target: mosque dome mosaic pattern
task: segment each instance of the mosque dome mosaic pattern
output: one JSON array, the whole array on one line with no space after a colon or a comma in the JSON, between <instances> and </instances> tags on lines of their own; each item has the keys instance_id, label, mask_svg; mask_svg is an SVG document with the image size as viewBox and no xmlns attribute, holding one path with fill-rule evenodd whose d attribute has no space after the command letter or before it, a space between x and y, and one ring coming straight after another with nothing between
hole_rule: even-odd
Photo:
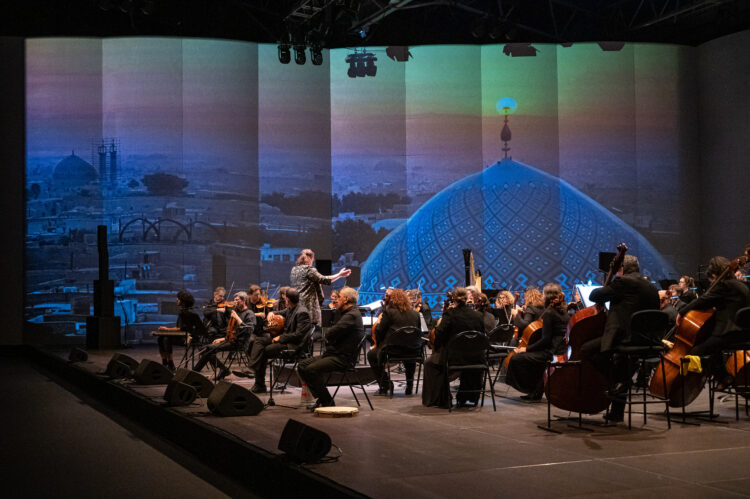
<instances>
[{"instance_id":1,"label":"mosque dome mosaic pattern","mask_svg":"<svg viewBox=\"0 0 750 499\"><path fill-rule=\"evenodd\" d=\"M427 301L434 306L443 292L466 283L462 248L472 248L476 267L482 272L483 288L516 290L553 281L568 289L581 282L602 280L598 268L599 251L613 251L620 242L626 242L630 253L639 257L642 272L654 279L666 278L673 270L647 240L635 230L596 202L564 181L527 165L506 158L487 169L459 180L434 196L375 248L363 266L361 294L364 300L380 298L384 287L419 288L429 294Z\"/></svg>"}]
</instances>

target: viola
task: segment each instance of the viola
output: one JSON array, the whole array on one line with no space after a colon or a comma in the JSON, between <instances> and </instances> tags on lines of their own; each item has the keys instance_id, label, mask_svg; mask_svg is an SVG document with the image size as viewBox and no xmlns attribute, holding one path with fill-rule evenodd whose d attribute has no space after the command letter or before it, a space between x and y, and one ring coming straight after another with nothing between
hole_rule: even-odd
<instances>
[{"instance_id":1,"label":"viola","mask_svg":"<svg viewBox=\"0 0 750 499\"><path fill-rule=\"evenodd\" d=\"M606 322L606 309L601 305L597 304L579 311L573 315L569 322L565 339L567 347L563 361L559 367L549 369L545 374L545 394L551 404L561 409L576 412L594 414L606 410L610 401L607 395L608 384L606 379L592 363L582 358L581 348L586 342L602 336ZM627 247L624 242L617 246L617 254L610 263L610 267L603 286L609 285L622 265Z\"/></svg>"},{"instance_id":2,"label":"viola","mask_svg":"<svg viewBox=\"0 0 750 499\"><path fill-rule=\"evenodd\" d=\"M681 359L690 353L694 346L703 342L708 338L713 324L711 320L715 312L714 308L709 310L691 310L683 317L679 326L675 326L668 336L674 339L672 348L663 356L664 374L658 365L650 384L649 389L653 394L669 398L669 405L673 407L681 407L686 406L695 400L704 388L707 377L704 373L687 373L684 377L681 373ZM732 261L713 282L706 292L709 292L730 273L734 273L739 267L747 262L747 255L743 256ZM737 362L738 372L744 365ZM732 370L728 364L728 372Z\"/></svg>"}]
</instances>

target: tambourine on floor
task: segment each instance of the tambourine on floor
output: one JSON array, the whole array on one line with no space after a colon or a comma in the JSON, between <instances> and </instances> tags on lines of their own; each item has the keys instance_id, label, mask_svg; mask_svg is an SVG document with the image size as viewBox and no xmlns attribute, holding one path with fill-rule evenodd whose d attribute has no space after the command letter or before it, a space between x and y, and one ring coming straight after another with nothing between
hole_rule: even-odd
<instances>
[{"instance_id":1,"label":"tambourine on floor","mask_svg":"<svg viewBox=\"0 0 750 499\"><path fill-rule=\"evenodd\" d=\"M336 406L332 407L319 407L314 410L316 417L337 418L342 418L353 417L357 416L359 410L355 407L351 407Z\"/></svg>"}]
</instances>

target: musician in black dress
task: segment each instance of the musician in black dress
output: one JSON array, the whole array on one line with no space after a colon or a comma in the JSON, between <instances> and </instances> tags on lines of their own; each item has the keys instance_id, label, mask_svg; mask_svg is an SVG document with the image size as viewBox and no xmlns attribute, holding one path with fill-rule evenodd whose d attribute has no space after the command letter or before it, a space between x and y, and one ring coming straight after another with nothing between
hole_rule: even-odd
<instances>
[{"instance_id":1,"label":"musician in black dress","mask_svg":"<svg viewBox=\"0 0 750 499\"><path fill-rule=\"evenodd\" d=\"M299 292L293 288L286 291L287 308L279 314L284 316L284 330L281 334L273 338L268 334L258 338L253 343L250 353L250 367L255 373L255 383L251 390L255 393L266 393L265 377L267 360L278 357L280 352L284 350L294 350L300 347L306 334L310 331L312 325L309 312L300 301Z\"/></svg>"},{"instance_id":2,"label":"musician in black dress","mask_svg":"<svg viewBox=\"0 0 750 499\"><path fill-rule=\"evenodd\" d=\"M543 394L544 372L547 362L553 359L553 355L560 355L564 353L565 347L564 337L569 319L564 293L559 285L554 283L547 283L543 289L543 296L545 308L541 316L543 323L541 335L537 340L525 347L518 348L515 355L509 359L506 383L525 394L522 399L533 401L540 400Z\"/></svg>"},{"instance_id":3,"label":"musician in black dress","mask_svg":"<svg viewBox=\"0 0 750 499\"><path fill-rule=\"evenodd\" d=\"M660 309L668 315L670 324L674 325L678 314L678 312L673 303L670 292L667 290L659 290Z\"/></svg>"},{"instance_id":4,"label":"musician in black dress","mask_svg":"<svg viewBox=\"0 0 750 499\"><path fill-rule=\"evenodd\" d=\"M677 325L681 323L684 316L691 310L704 310L715 308L714 323L710 336L704 341L694 346L689 354L709 357L708 365L703 368L719 380L720 388L724 388L733 381L725 369L725 364L721 355L721 351L726 345L748 339L746 331L738 330L734 321L736 313L739 309L750 306L750 292L745 284L737 280L731 270L724 271L730 266L729 260L720 256L715 256L708 262L706 273L713 286L709 292L705 293L682 308L677 318ZM721 277L720 282L715 281Z\"/></svg>"},{"instance_id":5,"label":"musician in black dress","mask_svg":"<svg viewBox=\"0 0 750 499\"><path fill-rule=\"evenodd\" d=\"M454 290L452 294L453 303L445 312L435 332L434 352L424 363L424 384L422 396L422 405L449 408L452 402L445 366L446 354L445 345L458 334L465 331L479 331L484 333L484 322L482 314L467 307L468 290L459 287ZM471 402L476 403L479 397L477 393L464 393L468 390L477 390L481 389L482 374L475 371L460 374L460 383L456 398L459 406Z\"/></svg>"},{"instance_id":6,"label":"musician in black dress","mask_svg":"<svg viewBox=\"0 0 750 499\"><path fill-rule=\"evenodd\" d=\"M614 349L624 342L630 342L629 329L630 319L633 313L643 310L659 310L659 293L652 284L641 277L638 259L633 255L624 255L622 267L609 285L594 290L590 295L591 300L600 305L610 302L603 335L584 344L581 349L581 354L584 359L591 360L600 372L609 378L611 384L610 395L620 395L626 393L631 382L633 373L628 370L627 363L618 357L613 357ZM624 400L614 400L606 416L609 421L622 421L624 414Z\"/></svg>"},{"instance_id":7,"label":"musician in black dress","mask_svg":"<svg viewBox=\"0 0 750 499\"><path fill-rule=\"evenodd\" d=\"M182 290L177 293L177 303L179 310L177 321L175 327L170 327L160 326L159 330L165 332L186 332L189 338L205 335L205 328L199 316L191 310L195 302L194 297L186 291ZM173 371L175 370L175 365L173 361L173 354L172 343L175 337L169 336L159 336L157 341L163 365Z\"/></svg>"},{"instance_id":8,"label":"musician in black dress","mask_svg":"<svg viewBox=\"0 0 750 499\"><path fill-rule=\"evenodd\" d=\"M354 288L345 287L340 290L337 307L342 313L341 317L327 332L325 338L326 346L324 355L303 360L299 365L298 372L300 379L306 383L313 397L317 398L316 407L325 407L335 405L325 383L330 372L345 369L356 361L359 351L359 347L365 333L362 318L357 306L358 294Z\"/></svg>"},{"instance_id":9,"label":"musician in black dress","mask_svg":"<svg viewBox=\"0 0 750 499\"><path fill-rule=\"evenodd\" d=\"M476 298L474 306L475 310L482 314L485 330L488 333L496 327L498 322L496 316L494 315L487 295L483 293L479 293Z\"/></svg>"},{"instance_id":10,"label":"musician in black dress","mask_svg":"<svg viewBox=\"0 0 750 499\"><path fill-rule=\"evenodd\" d=\"M524 304L521 308L516 305L516 311L513 323L518 329L519 335L522 335L525 328L530 324L540 318L545 308L544 302L545 300L541 292L535 287L528 287L524 293Z\"/></svg>"},{"instance_id":11,"label":"musician in black dress","mask_svg":"<svg viewBox=\"0 0 750 499\"><path fill-rule=\"evenodd\" d=\"M430 307L423 302L421 290L414 288L416 289L410 289L406 291L407 295L411 301L412 307L417 313L421 315L420 319L420 323L423 331L428 331L432 329L433 325L433 319Z\"/></svg>"},{"instance_id":12,"label":"musician in black dress","mask_svg":"<svg viewBox=\"0 0 750 499\"><path fill-rule=\"evenodd\" d=\"M229 375L230 371L217 357L218 352L223 351L228 351L236 348L247 349L247 345L251 334L255 327L255 315L247 306L248 297L246 292L242 292L235 293L234 300L234 306L229 313L230 318L226 333L226 336L216 339L202 351L198 362L193 369L199 373L207 363L210 363L214 369L219 371L216 379L220 379ZM236 328L232 328L232 318L236 323Z\"/></svg>"},{"instance_id":13,"label":"musician in black dress","mask_svg":"<svg viewBox=\"0 0 750 499\"><path fill-rule=\"evenodd\" d=\"M215 288L212 299L208 304L203 307L204 321L204 325L207 331L207 337L213 339L224 336L227 324L226 311L224 307L218 307L225 302L226 289L220 286Z\"/></svg>"},{"instance_id":14,"label":"musician in black dress","mask_svg":"<svg viewBox=\"0 0 750 499\"><path fill-rule=\"evenodd\" d=\"M374 332L377 346L369 351L367 355L368 361L379 384L379 394L387 393L389 386L389 377L384 371L384 362L383 349L388 343L389 336L397 329L410 326L420 329L420 318L418 313L412 309L411 303L405 292L400 289L390 289L386 296L386 302ZM412 362L404 362L406 381L405 395L410 395L413 390L413 381L416 364ZM420 352L410 352L390 347L393 354L418 355Z\"/></svg>"}]
</instances>

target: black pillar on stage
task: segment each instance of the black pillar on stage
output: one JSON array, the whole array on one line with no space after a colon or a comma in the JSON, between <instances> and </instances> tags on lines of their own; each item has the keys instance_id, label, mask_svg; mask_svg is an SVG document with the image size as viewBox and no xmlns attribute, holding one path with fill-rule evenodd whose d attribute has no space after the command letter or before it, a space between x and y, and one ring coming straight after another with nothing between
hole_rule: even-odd
<instances>
[{"instance_id":1,"label":"black pillar on stage","mask_svg":"<svg viewBox=\"0 0 750 499\"><path fill-rule=\"evenodd\" d=\"M87 317L86 328L86 344L88 349L96 349L117 348L122 346L120 334L120 317L114 315L114 281L110 280L108 274L109 266L107 240L107 227L100 224L97 228L97 241L99 257L99 279L94 280L94 315Z\"/></svg>"}]
</instances>

